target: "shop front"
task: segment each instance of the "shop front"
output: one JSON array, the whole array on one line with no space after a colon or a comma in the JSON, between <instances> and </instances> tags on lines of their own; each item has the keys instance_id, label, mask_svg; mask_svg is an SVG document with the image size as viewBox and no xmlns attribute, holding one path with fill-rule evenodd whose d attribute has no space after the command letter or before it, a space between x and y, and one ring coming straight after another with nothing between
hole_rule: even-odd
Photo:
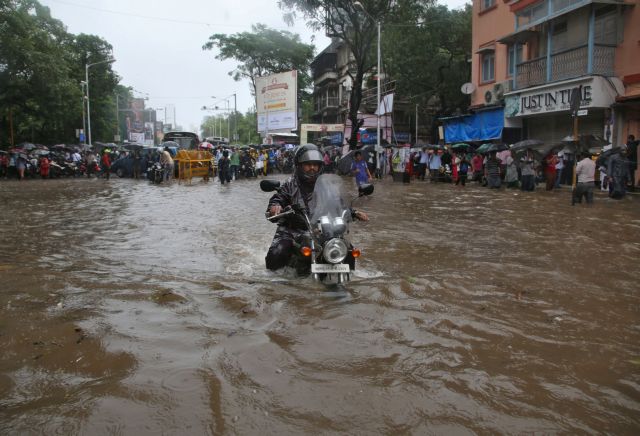
<instances>
[{"instance_id":1,"label":"shop front","mask_svg":"<svg viewBox=\"0 0 640 436\"><path fill-rule=\"evenodd\" d=\"M591 134L602 137L611 142L614 118L612 108L617 95L624 90L619 79L613 77L607 78L600 76L587 76L548 85L535 87L522 91L505 94L505 122L512 122L518 120L522 122L524 137L528 139L537 139L550 144L560 143L565 137L573 135L573 118L571 112L571 95L573 90L578 88L580 92L580 109L578 113L578 135Z\"/></svg>"}]
</instances>

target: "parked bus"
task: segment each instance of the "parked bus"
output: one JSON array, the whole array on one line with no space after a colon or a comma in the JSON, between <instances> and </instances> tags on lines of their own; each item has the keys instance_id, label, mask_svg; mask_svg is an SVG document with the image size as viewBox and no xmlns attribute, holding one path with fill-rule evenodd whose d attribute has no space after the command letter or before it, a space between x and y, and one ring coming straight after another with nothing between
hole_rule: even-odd
<instances>
[{"instance_id":1,"label":"parked bus","mask_svg":"<svg viewBox=\"0 0 640 436\"><path fill-rule=\"evenodd\" d=\"M212 136L206 138L206 141L210 143L216 148L219 146L228 146L229 142L228 138L222 137Z\"/></svg>"},{"instance_id":2,"label":"parked bus","mask_svg":"<svg viewBox=\"0 0 640 436\"><path fill-rule=\"evenodd\" d=\"M172 132L165 133L163 138L163 142L172 141L176 142L180 147L182 149L197 149L200 143L200 139L196 133L188 132Z\"/></svg>"}]
</instances>

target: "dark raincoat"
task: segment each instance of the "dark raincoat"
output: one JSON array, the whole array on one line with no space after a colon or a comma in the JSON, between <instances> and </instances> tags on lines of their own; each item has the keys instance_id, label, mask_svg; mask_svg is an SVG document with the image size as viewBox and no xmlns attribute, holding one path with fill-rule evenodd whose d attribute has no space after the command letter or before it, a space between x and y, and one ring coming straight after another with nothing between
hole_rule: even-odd
<instances>
[{"instance_id":1,"label":"dark raincoat","mask_svg":"<svg viewBox=\"0 0 640 436\"><path fill-rule=\"evenodd\" d=\"M265 259L267 268L271 270L276 270L288 265L294 246L294 241L299 240L307 230L306 224L303 219L299 215L295 214L288 217L281 219ZM300 183L299 179L294 175L282 184L279 192L273 195L269 201L267 213L272 206L279 205L284 209L288 206L295 205L299 205L309 215L309 206L313 192L313 186Z\"/></svg>"},{"instance_id":2,"label":"dark raincoat","mask_svg":"<svg viewBox=\"0 0 640 436\"><path fill-rule=\"evenodd\" d=\"M612 186L610 193L610 197L617 199L623 198L626 192L626 185L628 180L630 180L629 167L629 161L618 153L617 153L608 158L607 174L610 178L610 182Z\"/></svg>"}]
</instances>

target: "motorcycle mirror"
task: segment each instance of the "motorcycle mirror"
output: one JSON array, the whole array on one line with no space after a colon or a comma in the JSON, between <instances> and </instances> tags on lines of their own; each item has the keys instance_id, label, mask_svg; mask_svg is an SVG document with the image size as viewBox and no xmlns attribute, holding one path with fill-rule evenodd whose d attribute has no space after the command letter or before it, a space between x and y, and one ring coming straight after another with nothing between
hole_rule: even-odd
<instances>
[{"instance_id":1,"label":"motorcycle mirror","mask_svg":"<svg viewBox=\"0 0 640 436\"><path fill-rule=\"evenodd\" d=\"M280 182L275 180L271 180L265 179L267 180L262 180L260 183L260 187L262 191L267 192L272 192L277 190L280 186Z\"/></svg>"},{"instance_id":2,"label":"motorcycle mirror","mask_svg":"<svg viewBox=\"0 0 640 436\"><path fill-rule=\"evenodd\" d=\"M374 185L372 184L363 184L359 186L358 190L359 196L367 196L372 194L374 190Z\"/></svg>"}]
</instances>

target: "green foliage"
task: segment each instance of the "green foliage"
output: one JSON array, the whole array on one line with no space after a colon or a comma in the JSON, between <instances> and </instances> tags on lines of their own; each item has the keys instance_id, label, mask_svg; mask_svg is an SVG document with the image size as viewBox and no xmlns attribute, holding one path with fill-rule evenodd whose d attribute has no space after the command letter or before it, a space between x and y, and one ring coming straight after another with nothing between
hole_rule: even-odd
<instances>
[{"instance_id":1,"label":"green foliage","mask_svg":"<svg viewBox=\"0 0 640 436\"><path fill-rule=\"evenodd\" d=\"M352 147L356 145L357 139L358 112L362 102L362 86L365 75L372 67L376 61L376 56L373 50L377 40L377 23L386 21L399 7L399 3L425 3L425 1L369 0L361 0L358 4L351 0L280 0L279 5L285 12L285 20L291 23L300 14L306 21L308 26L319 31L324 30L329 36L341 39L348 47L353 60L349 70L353 85L349 99L349 109L348 118L353 126L349 142Z\"/></svg>"},{"instance_id":2,"label":"green foliage","mask_svg":"<svg viewBox=\"0 0 640 436\"><path fill-rule=\"evenodd\" d=\"M445 6L440 5L421 8L415 6L401 8L383 28L383 49L384 69L396 82L398 95L411 98L413 103L420 103L422 107L429 105L431 110L442 114L451 113L468 105L468 98L460 92L461 85L470 79L470 65L467 61L471 55L471 5L461 10L450 10Z\"/></svg>"},{"instance_id":3,"label":"green foliage","mask_svg":"<svg viewBox=\"0 0 640 436\"><path fill-rule=\"evenodd\" d=\"M208 42L203 46L204 50L218 49L218 53L215 57L220 60L234 59L240 63L235 70L228 73L237 81L248 78L251 83L251 90L255 96L255 78L261 76L293 70L298 70L298 85L300 90L305 91L310 87L312 83L309 71L309 65L314 55L314 46L301 42L299 35L288 32L271 29L262 24L252 25L252 31L239 33L234 35L218 34L211 35Z\"/></svg>"},{"instance_id":4,"label":"green foliage","mask_svg":"<svg viewBox=\"0 0 640 436\"><path fill-rule=\"evenodd\" d=\"M468 105L466 98L460 91L460 86L470 78L470 66L466 59L470 59L471 37L471 5L462 10L450 10L445 6L437 5L434 0L361 0L357 3L352 0L279 0L279 6L286 11L285 18L290 23L301 15L313 29L326 31L329 36L340 38L350 49L353 61L349 68L353 84L350 97L350 109L348 117L352 125L357 125L357 113L362 103L362 84L377 62L377 22L381 24L383 69L385 76L396 82L398 99L421 103L421 107L428 107L431 115L449 113ZM365 83L369 89L377 86L372 74ZM356 139L356 129L352 129L350 144L354 146Z\"/></svg>"},{"instance_id":5,"label":"green foliage","mask_svg":"<svg viewBox=\"0 0 640 436\"><path fill-rule=\"evenodd\" d=\"M244 114L237 112L225 115L206 116L200 127L202 138L213 136L218 136L227 137L227 127L229 125L230 137L233 138L235 122L237 125L237 131L239 139L235 142L232 138L231 143L246 144L259 143L260 139L257 130L257 115L255 111L249 111Z\"/></svg>"},{"instance_id":6,"label":"green foliage","mask_svg":"<svg viewBox=\"0 0 640 436\"><path fill-rule=\"evenodd\" d=\"M8 144L12 133L15 144L25 141L49 144L64 142L69 143L77 142L74 130L82 128L82 91L80 82L85 79L84 64L98 62L111 57L111 46L105 41L95 36L85 35L75 36L69 33L61 22L51 17L50 11L36 0L0 0L0 105L0 144ZM92 125L94 139L108 139L115 129L115 112L112 101L113 90L118 80L109 63L90 69Z\"/></svg>"}]
</instances>

